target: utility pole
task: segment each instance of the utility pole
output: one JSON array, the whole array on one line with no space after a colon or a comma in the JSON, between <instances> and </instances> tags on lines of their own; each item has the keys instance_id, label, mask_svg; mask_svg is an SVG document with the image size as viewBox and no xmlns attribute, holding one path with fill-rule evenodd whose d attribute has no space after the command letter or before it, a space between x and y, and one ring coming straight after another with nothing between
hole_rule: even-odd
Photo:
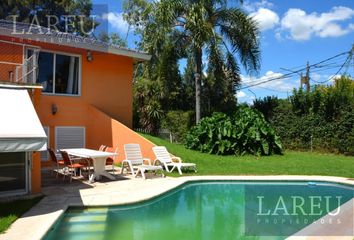
<instances>
[{"instance_id":1,"label":"utility pole","mask_svg":"<svg viewBox=\"0 0 354 240\"><path fill-rule=\"evenodd\" d=\"M301 72L300 84L300 88L302 88L305 84L306 88L306 91L309 92L310 90L310 78L309 73L310 75L310 69L309 62L307 62L306 70L306 74L304 77Z\"/></svg>"},{"instance_id":2,"label":"utility pole","mask_svg":"<svg viewBox=\"0 0 354 240\"><path fill-rule=\"evenodd\" d=\"M352 47L349 53L349 57L348 55L349 60L347 65L346 68L346 72L347 72L351 64L351 60L353 63L353 69L354 67L354 44L352 44Z\"/></svg>"}]
</instances>

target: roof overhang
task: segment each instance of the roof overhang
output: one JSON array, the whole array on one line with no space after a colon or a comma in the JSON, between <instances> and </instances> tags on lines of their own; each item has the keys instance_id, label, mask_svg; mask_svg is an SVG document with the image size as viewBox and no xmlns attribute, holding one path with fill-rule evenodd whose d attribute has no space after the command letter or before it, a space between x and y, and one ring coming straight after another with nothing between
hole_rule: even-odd
<instances>
[{"instance_id":1,"label":"roof overhang","mask_svg":"<svg viewBox=\"0 0 354 240\"><path fill-rule=\"evenodd\" d=\"M118 47L113 45L103 43L100 41L94 40L89 38L85 38L66 33L58 32L54 35L53 31L49 31L49 34L43 33L30 33L23 31L15 31L12 29L0 27L0 35L10 37L16 39L25 39L31 41L46 43L51 44L56 44L64 46L83 49L87 50L100 52L129 57L133 58L135 62L149 61L152 56L146 53L129 49L123 48Z\"/></svg>"},{"instance_id":2,"label":"roof overhang","mask_svg":"<svg viewBox=\"0 0 354 240\"><path fill-rule=\"evenodd\" d=\"M15 152L38 151L46 150L47 137L40 122L33 105L27 89L11 88L0 88L0 110L1 114L0 123L0 152Z\"/></svg>"}]
</instances>

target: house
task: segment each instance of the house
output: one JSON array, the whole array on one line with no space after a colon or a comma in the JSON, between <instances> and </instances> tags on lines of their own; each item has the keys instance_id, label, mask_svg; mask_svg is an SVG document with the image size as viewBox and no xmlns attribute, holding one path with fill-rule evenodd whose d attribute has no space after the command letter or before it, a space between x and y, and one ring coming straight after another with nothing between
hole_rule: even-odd
<instances>
[{"instance_id":1,"label":"house","mask_svg":"<svg viewBox=\"0 0 354 240\"><path fill-rule=\"evenodd\" d=\"M153 144L131 130L132 124L132 101L133 67L135 63L149 60L150 56L145 53L115 46L92 39L54 31L38 26L34 28L24 23L14 23L10 21L0 20L0 89L10 89L15 92L22 90L22 99L6 99L5 95L0 96L2 102L0 114L14 114L15 109L21 109L24 99L31 99L46 136L46 145L55 149L85 147L97 150L101 144L119 147L117 162L124 159L123 144L132 142L140 143L143 152L147 157L154 158L151 149ZM8 149L1 148L1 143L8 140L3 139L0 131L0 194L11 193L36 193L41 191L41 168L50 165L49 157L46 151L38 152L45 145L34 148L20 148L13 151L23 151L15 156L14 158L21 158L21 174L15 166L9 169L8 164L12 162ZM15 114L13 118L19 117L25 123L30 116L19 116ZM10 100L14 111L4 110ZM5 123L0 117L0 125L11 124L11 119ZM20 188L8 189L12 187L1 188L1 186L10 186L11 184ZM23 95L23 89L27 89L28 95ZM26 184L16 184L21 181ZM17 121L12 124L21 124ZM42 136L39 129L37 133ZM1 177L6 172L6 177Z\"/></svg>"}]
</instances>

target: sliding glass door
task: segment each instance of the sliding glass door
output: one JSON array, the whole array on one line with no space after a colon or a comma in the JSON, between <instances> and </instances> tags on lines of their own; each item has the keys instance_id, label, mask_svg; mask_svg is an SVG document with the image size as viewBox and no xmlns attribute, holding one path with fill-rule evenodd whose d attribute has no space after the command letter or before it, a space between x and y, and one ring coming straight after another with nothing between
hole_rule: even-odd
<instances>
[{"instance_id":1,"label":"sliding glass door","mask_svg":"<svg viewBox=\"0 0 354 240\"><path fill-rule=\"evenodd\" d=\"M0 196L2 195L27 193L28 189L28 179L26 159L26 152L15 152L13 153L0 153Z\"/></svg>"}]
</instances>

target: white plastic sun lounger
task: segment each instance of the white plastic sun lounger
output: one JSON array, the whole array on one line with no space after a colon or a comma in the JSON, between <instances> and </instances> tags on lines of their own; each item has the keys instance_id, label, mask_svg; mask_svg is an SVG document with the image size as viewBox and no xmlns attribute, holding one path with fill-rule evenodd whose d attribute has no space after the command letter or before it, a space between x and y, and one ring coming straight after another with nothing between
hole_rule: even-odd
<instances>
[{"instance_id":1,"label":"white plastic sun lounger","mask_svg":"<svg viewBox=\"0 0 354 240\"><path fill-rule=\"evenodd\" d=\"M145 179L145 172L151 171L155 172L160 171L162 175L163 176L164 176L162 167L160 166L155 166L151 165L151 161L147 158L143 158L139 144L126 144L125 143L124 148L126 159L122 161L121 175L123 173L124 169L129 169L132 175L135 177L140 173L141 174L143 179ZM148 164L144 164L144 160L148 162Z\"/></svg>"},{"instance_id":2,"label":"white plastic sun lounger","mask_svg":"<svg viewBox=\"0 0 354 240\"><path fill-rule=\"evenodd\" d=\"M176 167L180 175L182 175L182 168L192 168L196 173L197 171L196 164L194 163L182 163L181 158L173 156L167 151L166 147L162 146L156 146L152 148L156 158L154 161L153 165L163 165L167 172L172 172ZM171 169L168 168L171 167Z\"/></svg>"}]
</instances>

